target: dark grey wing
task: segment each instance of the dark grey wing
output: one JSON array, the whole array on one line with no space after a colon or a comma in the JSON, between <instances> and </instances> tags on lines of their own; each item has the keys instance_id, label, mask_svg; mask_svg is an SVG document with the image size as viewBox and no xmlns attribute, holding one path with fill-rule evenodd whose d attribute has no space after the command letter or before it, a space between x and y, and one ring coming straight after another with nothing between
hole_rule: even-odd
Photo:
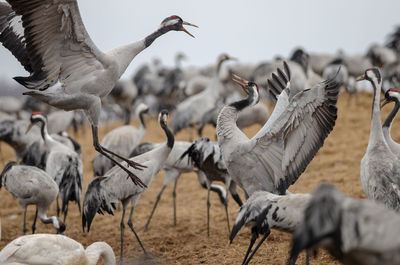
<instances>
[{"instance_id":1,"label":"dark grey wing","mask_svg":"<svg viewBox=\"0 0 400 265\"><path fill-rule=\"evenodd\" d=\"M24 30L22 24L21 16L17 16L10 6L6 3L0 2L0 41L3 45L6 48L13 54L25 69L26 71L31 72L33 71L26 46L24 35Z\"/></svg>"}]
</instances>

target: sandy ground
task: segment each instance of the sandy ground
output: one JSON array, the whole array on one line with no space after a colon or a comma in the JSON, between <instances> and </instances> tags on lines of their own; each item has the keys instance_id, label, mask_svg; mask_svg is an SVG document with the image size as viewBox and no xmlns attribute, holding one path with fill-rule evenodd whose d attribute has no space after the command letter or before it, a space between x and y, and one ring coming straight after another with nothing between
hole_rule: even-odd
<instances>
[{"instance_id":1,"label":"sandy ground","mask_svg":"<svg viewBox=\"0 0 400 265\"><path fill-rule=\"evenodd\" d=\"M177 196L177 227L173 226L172 185L166 189L152 220L149 230L144 233L143 228L157 195L163 184L164 173L160 172L137 204L133 217L133 223L147 250L155 257L146 260L135 238L127 226L125 232L126 245L124 255L126 264L240 264L249 243L250 231L246 228L239 233L231 245L228 241L228 234L224 209L215 193L211 195L211 219L210 238L206 232L206 199L207 193L198 183L196 174L192 173L182 175L178 183ZM364 194L359 179L359 164L368 144L371 110L372 94L361 94L357 104L354 98L349 101L348 94L342 94L338 102L339 112L336 126L305 172L289 190L298 193L311 192L317 185L323 182L333 183L347 195L364 198ZM65 234L86 246L96 241L105 241L111 245L119 259L120 241L120 224L121 210L116 211L114 216L105 216L97 215L94 219L90 233L82 233L81 218L77 205L71 204ZM0 213L2 229L1 248L14 239L22 234L23 212L17 201L3 188L0 192ZM251 264L284 264L287 260L291 236L283 232L273 231L254 258ZM84 169L84 192L93 175L90 161L95 156L90 130L80 132L77 138L83 149ZM160 142L165 140L165 136L153 118L149 123L145 141ZM311 264L340 264L322 250L316 259L312 259ZM2 169L6 162L14 158L13 150L4 144L0 144ZM229 213L231 225L233 225L238 207L230 197ZM54 233L54 229L49 225L43 225L39 220L37 227L38 233ZM176 136L176 140L189 140L190 135L189 131L183 131ZM399 140L400 131L397 120L392 130L393 138ZM34 206L28 208L28 228L32 224L34 213ZM260 126L253 126L245 130L247 135L252 136L259 130ZM111 126L102 126L100 133L101 137L119 123ZM215 132L212 127L206 127L206 135L214 139ZM55 203L49 210L48 215L55 215ZM391 110L391 106L384 108L384 117ZM304 256L296 264L304 264Z\"/></svg>"}]
</instances>

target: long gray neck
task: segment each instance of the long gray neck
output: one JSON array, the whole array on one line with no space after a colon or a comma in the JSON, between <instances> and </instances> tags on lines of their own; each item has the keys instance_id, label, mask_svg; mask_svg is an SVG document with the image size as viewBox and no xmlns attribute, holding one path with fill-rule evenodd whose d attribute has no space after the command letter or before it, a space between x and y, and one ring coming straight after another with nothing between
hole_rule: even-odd
<instances>
[{"instance_id":1,"label":"long gray neck","mask_svg":"<svg viewBox=\"0 0 400 265\"><path fill-rule=\"evenodd\" d=\"M381 119L380 102L380 98L381 84L379 83L375 80L374 79L371 83L373 87L374 91L372 110L371 124L370 133L369 145L371 144L375 144L381 142L385 142L384 137L382 130Z\"/></svg>"},{"instance_id":2,"label":"long gray neck","mask_svg":"<svg viewBox=\"0 0 400 265\"><path fill-rule=\"evenodd\" d=\"M216 74L218 77L222 66L222 63L226 61L228 59L222 59L224 60L219 60L217 63L216 72Z\"/></svg>"},{"instance_id":3,"label":"long gray neck","mask_svg":"<svg viewBox=\"0 0 400 265\"><path fill-rule=\"evenodd\" d=\"M38 214L41 221L45 224L53 224L54 228L59 229L59 225L58 218L54 216L48 217L45 210L44 212L42 209L38 209Z\"/></svg>"},{"instance_id":4,"label":"long gray neck","mask_svg":"<svg viewBox=\"0 0 400 265\"><path fill-rule=\"evenodd\" d=\"M384 127L388 128L389 132L391 132L390 131L394 117L396 116L399 110L400 106L400 104L398 100L396 98L394 107L390 113L387 117L383 125L383 127Z\"/></svg>"}]
</instances>

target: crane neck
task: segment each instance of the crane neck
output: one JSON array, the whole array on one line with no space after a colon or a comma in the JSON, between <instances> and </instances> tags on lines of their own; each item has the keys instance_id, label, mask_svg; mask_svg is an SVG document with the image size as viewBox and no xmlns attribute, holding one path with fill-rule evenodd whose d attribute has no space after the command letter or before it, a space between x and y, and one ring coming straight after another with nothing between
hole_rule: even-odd
<instances>
[{"instance_id":1,"label":"crane neck","mask_svg":"<svg viewBox=\"0 0 400 265\"><path fill-rule=\"evenodd\" d=\"M118 79L120 78L134 58L141 52L152 44L154 40L171 30L171 28L165 27L160 28L143 39L129 44L118 47L108 52L108 54L112 56L118 65Z\"/></svg>"},{"instance_id":2,"label":"crane neck","mask_svg":"<svg viewBox=\"0 0 400 265\"><path fill-rule=\"evenodd\" d=\"M394 118L397 114L399 110L400 106L400 103L396 98L394 107L390 113L387 117L383 125L383 129L386 128L388 128L389 133L394 119Z\"/></svg>"},{"instance_id":3,"label":"crane neck","mask_svg":"<svg viewBox=\"0 0 400 265\"><path fill-rule=\"evenodd\" d=\"M165 123L164 121L160 121L160 125L161 127L164 131L167 137L167 148L168 146L171 150L173 148L174 144L174 136L170 129L168 127Z\"/></svg>"},{"instance_id":4,"label":"crane neck","mask_svg":"<svg viewBox=\"0 0 400 265\"><path fill-rule=\"evenodd\" d=\"M144 117L145 111L141 111L139 114L140 125L141 129L146 129L146 125L144 119Z\"/></svg>"},{"instance_id":5,"label":"crane neck","mask_svg":"<svg viewBox=\"0 0 400 265\"><path fill-rule=\"evenodd\" d=\"M41 208L38 207L38 215L41 221L45 224L53 224L54 228L59 229L60 227L59 222L57 217L55 216L48 217L45 209Z\"/></svg>"},{"instance_id":6,"label":"crane neck","mask_svg":"<svg viewBox=\"0 0 400 265\"><path fill-rule=\"evenodd\" d=\"M258 103L259 99L260 99L259 96L258 90L257 92L256 89L252 87L248 88L248 96L244 99L232 103L229 105L237 110L238 112L242 110L247 107L252 106Z\"/></svg>"},{"instance_id":7,"label":"crane neck","mask_svg":"<svg viewBox=\"0 0 400 265\"><path fill-rule=\"evenodd\" d=\"M222 66L222 64L226 61L228 60L226 59L221 59L223 60L218 60L216 70L216 75L219 76Z\"/></svg>"},{"instance_id":8,"label":"crane neck","mask_svg":"<svg viewBox=\"0 0 400 265\"><path fill-rule=\"evenodd\" d=\"M41 135L46 145L50 144L51 143L56 141L49 135L47 128L47 121L41 120L40 123Z\"/></svg>"},{"instance_id":9,"label":"crane neck","mask_svg":"<svg viewBox=\"0 0 400 265\"><path fill-rule=\"evenodd\" d=\"M380 102L380 98L381 84L375 80L372 80L371 83L373 87L374 91L372 109L371 125L370 132L370 136L369 143L374 144L381 142L385 142L383 133L382 128L381 119Z\"/></svg>"},{"instance_id":10,"label":"crane neck","mask_svg":"<svg viewBox=\"0 0 400 265\"><path fill-rule=\"evenodd\" d=\"M116 265L116 262L115 255L112 249L107 243L103 242L95 242L87 247L85 251L86 256L88 260L88 265L96 265L100 257L102 257L105 265Z\"/></svg>"}]
</instances>

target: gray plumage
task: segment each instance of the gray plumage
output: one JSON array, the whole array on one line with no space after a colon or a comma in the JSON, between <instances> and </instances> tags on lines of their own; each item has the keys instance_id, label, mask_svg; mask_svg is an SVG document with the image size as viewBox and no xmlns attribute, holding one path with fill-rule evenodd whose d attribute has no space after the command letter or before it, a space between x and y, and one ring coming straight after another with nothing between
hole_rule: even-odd
<instances>
[{"instance_id":1,"label":"gray plumage","mask_svg":"<svg viewBox=\"0 0 400 265\"><path fill-rule=\"evenodd\" d=\"M145 189L134 184L127 177L127 173L117 166L115 166L107 172L104 177L100 177L96 178L89 184L85 194L82 218L82 225L84 230L86 226L89 232L94 217L96 213L102 213L104 211L112 215L118 203L122 202L123 212L120 225L121 233L121 249L120 256L122 262L123 252L123 234L125 225L124 220L126 208L131 201L132 206L128 222L128 224L145 253L146 253L139 237L134 230L132 223L132 218L134 207L140 198ZM146 185L150 185L154 177L163 167L174 145L174 139L173 135L165 123L168 115L166 111L162 111L159 116L159 123L167 137L167 142L162 144L150 151L133 158L146 166L142 171L134 171Z\"/></svg>"},{"instance_id":2,"label":"gray plumage","mask_svg":"<svg viewBox=\"0 0 400 265\"><path fill-rule=\"evenodd\" d=\"M334 186L324 184L320 186L313 192L312 197L305 211L304 217L294 233L292 243L292 247L290 257L290 264L295 264L298 254L304 249L315 249L321 247L325 248L335 257L345 264L358 265L383 265L400 264L400 218L398 213L372 201L349 198L342 195Z\"/></svg>"},{"instance_id":3,"label":"gray plumage","mask_svg":"<svg viewBox=\"0 0 400 265\"><path fill-rule=\"evenodd\" d=\"M58 186L52 178L44 171L38 168L31 166L22 166L15 163L17 162L9 162L5 167L0 175L0 187L5 187L16 199L17 197L19 203L24 210L24 216L23 233L27 233L26 224L26 212L28 205L36 205L36 212L32 228L32 233L35 233L37 215L43 223L47 224L51 223L58 232L62 232L66 229L64 223L58 218L54 216L47 217L46 213L51 204L56 200L59 189Z\"/></svg>"},{"instance_id":4,"label":"gray plumage","mask_svg":"<svg viewBox=\"0 0 400 265\"><path fill-rule=\"evenodd\" d=\"M393 154L383 134L381 122L380 99L382 80L380 72L378 68L371 68L366 70L364 75L361 76L358 80L366 79L371 83L374 90L374 95L372 105L372 112L370 134L367 150L361 161L360 172L361 184L368 199L378 201L390 208L400 211L400 161L397 155Z\"/></svg>"},{"instance_id":5,"label":"gray plumage","mask_svg":"<svg viewBox=\"0 0 400 265\"><path fill-rule=\"evenodd\" d=\"M80 213L81 209L80 202L81 199L82 187L83 165L81 155L76 152L71 148L57 141L55 141L53 137L48 134L47 129L47 119L42 113L34 113L31 117L31 126L38 124L41 130L41 135L44 140L45 146L47 152L46 157L45 171L53 178L59 187L59 190L62 202L62 211L64 214L64 221L65 223L68 212L68 207L69 201L75 201L78 205ZM56 211L59 211L58 206ZM58 205L58 199L57 201L57 207Z\"/></svg>"},{"instance_id":6,"label":"gray plumage","mask_svg":"<svg viewBox=\"0 0 400 265\"><path fill-rule=\"evenodd\" d=\"M216 102L225 94L227 94L225 81L227 77L223 75L221 70L222 63L232 58L227 55L223 54L218 57L217 64L217 69L212 81L209 84L206 89L205 89L199 93L187 98L183 101L178 104L174 113L173 117L171 121L171 127L174 133L174 134L187 127L192 126L201 122L201 119L206 112L212 109L216 106Z\"/></svg>"},{"instance_id":7,"label":"gray plumage","mask_svg":"<svg viewBox=\"0 0 400 265\"><path fill-rule=\"evenodd\" d=\"M248 264L255 253L265 239L269 236L271 229L276 229L287 232L292 233L303 218L303 212L310 199L310 194L298 194L278 195L263 191L257 191L251 195L247 201L241 206L240 211L237 217L230 236L231 243L236 235L244 225L250 228L252 235L248 249L243 261L243 264ZM259 235L264 235L250 256L249 255L252 247Z\"/></svg>"},{"instance_id":8,"label":"gray plumage","mask_svg":"<svg viewBox=\"0 0 400 265\"><path fill-rule=\"evenodd\" d=\"M382 107L385 105L390 102L394 102L394 106L392 110L387 117L383 125L382 124L382 129L384 137L392 153L396 155L399 159L400 157L400 144L394 141L391 136L390 133L393 120L397 114L399 110L400 106L400 93L398 89L390 89L385 92L385 96L384 103L380 106Z\"/></svg>"},{"instance_id":9,"label":"gray plumage","mask_svg":"<svg viewBox=\"0 0 400 265\"><path fill-rule=\"evenodd\" d=\"M223 193L224 198L222 201L225 207L229 232L230 234L230 229L228 211L228 189L232 196L239 206L243 204L237 191L237 186L228 173L226 166L224 162L217 142L210 141L207 137L197 139L181 156L181 160L187 156L190 162L191 160L199 170L203 171L206 177L206 181L205 183L208 191L207 202L207 233L209 237L210 196L210 192L212 188L216 189L218 187L212 187L212 182L216 181L220 181L224 183L226 188L225 191L220 191L220 198Z\"/></svg>"},{"instance_id":10,"label":"gray plumage","mask_svg":"<svg viewBox=\"0 0 400 265\"><path fill-rule=\"evenodd\" d=\"M193 37L182 25L196 26L184 21L178 16L166 17L156 31L141 40L115 48L107 52L103 52L95 45L85 28L79 10L77 0L46 1L38 0L8 0L8 3L1 3L0 8L2 16L0 28L2 37L0 40L13 54L30 74L28 77L14 77L16 81L30 90L24 93L60 109L68 110L83 109L92 127L93 145L97 151L112 160L111 155L116 155L100 145L98 139L98 128L101 109L101 98L107 96L135 57L154 42L159 37L170 31L182 31ZM122 167L136 185L144 185L128 168ZM133 167L140 168L138 164L123 157L119 157ZM123 166L114 160L118 166Z\"/></svg>"},{"instance_id":11,"label":"gray plumage","mask_svg":"<svg viewBox=\"0 0 400 265\"><path fill-rule=\"evenodd\" d=\"M285 71L279 69L276 75L274 74L270 82L273 86L286 87L279 96L274 110L270 117L261 130L250 140L235 124L239 110L240 111L248 106L256 105L259 100L258 85L236 76L234 78L248 94L247 98L224 107L218 116L217 127L218 142L229 173L234 181L245 191L247 198L255 191L262 190L278 194L284 194L289 186L294 183L313 158L334 126L337 115L337 110L336 106L339 84L333 79L325 81L311 88L299 91L292 91L290 84L290 73L288 65L284 63Z\"/></svg>"},{"instance_id":12,"label":"gray plumage","mask_svg":"<svg viewBox=\"0 0 400 265\"><path fill-rule=\"evenodd\" d=\"M60 111L55 111L48 114L48 132L51 134L55 134L66 131L72 124L72 123L74 119L75 113L76 112L72 111L67 112L62 110L58 110Z\"/></svg>"}]
</instances>

